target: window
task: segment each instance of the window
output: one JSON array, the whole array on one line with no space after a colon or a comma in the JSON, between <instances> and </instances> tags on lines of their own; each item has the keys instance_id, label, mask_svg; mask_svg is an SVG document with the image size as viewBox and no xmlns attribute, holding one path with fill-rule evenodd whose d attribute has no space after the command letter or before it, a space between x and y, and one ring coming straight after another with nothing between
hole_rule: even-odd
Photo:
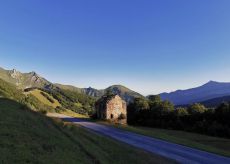
<instances>
[{"instance_id":1,"label":"window","mask_svg":"<svg viewBox=\"0 0 230 164\"><path fill-rule=\"evenodd\" d=\"M111 113L111 119L115 118L114 117L113 113L112 115Z\"/></svg>"}]
</instances>

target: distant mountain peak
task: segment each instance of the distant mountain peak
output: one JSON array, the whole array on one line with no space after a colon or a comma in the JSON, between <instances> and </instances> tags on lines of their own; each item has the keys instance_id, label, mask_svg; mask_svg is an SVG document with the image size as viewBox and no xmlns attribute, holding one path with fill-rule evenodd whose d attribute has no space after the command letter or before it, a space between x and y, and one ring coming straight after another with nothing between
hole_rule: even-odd
<instances>
[{"instance_id":1,"label":"distant mountain peak","mask_svg":"<svg viewBox=\"0 0 230 164\"><path fill-rule=\"evenodd\" d=\"M15 73L19 72L15 69L10 70L11 73Z\"/></svg>"},{"instance_id":2,"label":"distant mountain peak","mask_svg":"<svg viewBox=\"0 0 230 164\"><path fill-rule=\"evenodd\" d=\"M220 82L215 81L211 80L210 81L203 85L204 86L214 86L218 84L220 84Z\"/></svg>"},{"instance_id":3,"label":"distant mountain peak","mask_svg":"<svg viewBox=\"0 0 230 164\"><path fill-rule=\"evenodd\" d=\"M215 83L213 84L219 83L219 82L211 80L206 84L212 84Z\"/></svg>"},{"instance_id":4,"label":"distant mountain peak","mask_svg":"<svg viewBox=\"0 0 230 164\"><path fill-rule=\"evenodd\" d=\"M21 74L20 72L15 69L11 70L10 69L9 73L12 78L16 79L20 78Z\"/></svg>"},{"instance_id":5,"label":"distant mountain peak","mask_svg":"<svg viewBox=\"0 0 230 164\"><path fill-rule=\"evenodd\" d=\"M223 96L229 96L230 94L230 83L224 82L219 82L210 80L210 81L203 85L198 87L184 90L177 91L169 93L164 93L160 94L162 99L165 100L169 100L173 102L174 104L179 105L189 104L197 102L201 102L206 100L215 98Z\"/></svg>"},{"instance_id":6,"label":"distant mountain peak","mask_svg":"<svg viewBox=\"0 0 230 164\"><path fill-rule=\"evenodd\" d=\"M31 74L33 76L40 76L34 71L33 71L28 74Z\"/></svg>"},{"instance_id":7,"label":"distant mountain peak","mask_svg":"<svg viewBox=\"0 0 230 164\"><path fill-rule=\"evenodd\" d=\"M17 72L17 70L15 69L11 70L14 72Z\"/></svg>"},{"instance_id":8,"label":"distant mountain peak","mask_svg":"<svg viewBox=\"0 0 230 164\"><path fill-rule=\"evenodd\" d=\"M217 81L209 80L208 83L213 83L214 82L215 83Z\"/></svg>"},{"instance_id":9,"label":"distant mountain peak","mask_svg":"<svg viewBox=\"0 0 230 164\"><path fill-rule=\"evenodd\" d=\"M45 87L50 85L51 83L39 75L35 72L34 71L27 73L22 73L19 71L15 69L10 70L6 70L2 68L0 68L0 78L10 83L15 85L19 88L22 89L34 87L45 88Z\"/></svg>"},{"instance_id":10,"label":"distant mountain peak","mask_svg":"<svg viewBox=\"0 0 230 164\"><path fill-rule=\"evenodd\" d=\"M218 85L230 85L230 82L224 82L212 81L212 80L207 83L205 84Z\"/></svg>"}]
</instances>

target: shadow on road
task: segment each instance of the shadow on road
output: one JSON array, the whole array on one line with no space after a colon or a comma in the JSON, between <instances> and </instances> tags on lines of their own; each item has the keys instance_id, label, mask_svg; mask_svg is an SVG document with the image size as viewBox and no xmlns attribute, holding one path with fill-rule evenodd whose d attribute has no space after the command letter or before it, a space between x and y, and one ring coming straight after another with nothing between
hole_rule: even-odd
<instances>
[{"instance_id":1,"label":"shadow on road","mask_svg":"<svg viewBox=\"0 0 230 164\"><path fill-rule=\"evenodd\" d=\"M87 118L74 118L65 117L61 118L63 121L68 122L89 122L89 119Z\"/></svg>"}]
</instances>

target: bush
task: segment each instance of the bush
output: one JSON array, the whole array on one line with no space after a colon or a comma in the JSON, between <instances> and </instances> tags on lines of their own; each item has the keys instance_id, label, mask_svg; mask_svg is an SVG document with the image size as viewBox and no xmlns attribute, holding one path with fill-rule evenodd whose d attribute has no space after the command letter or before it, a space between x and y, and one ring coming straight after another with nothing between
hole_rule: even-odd
<instances>
[{"instance_id":1,"label":"bush","mask_svg":"<svg viewBox=\"0 0 230 164\"><path fill-rule=\"evenodd\" d=\"M47 111L45 110L40 110L39 112L42 114L46 115L47 113Z\"/></svg>"},{"instance_id":2,"label":"bush","mask_svg":"<svg viewBox=\"0 0 230 164\"><path fill-rule=\"evenodd\" d=\"M121 113L119 117L117 118L120 120L126 119L126 115L122 113Z\"/></svg>"},{"instance_id":3,"label":"bush","mask_svg":"<svg viewBox=\"0 0 230 164\"><path fill-rule=\"evenodd\" d=\"M174 110L173 104L167 101L162 101L157 97L151 96L148 102L150 104L146 104L146 101L142 99L135 99L133 103L129 104L127 108L127 118L128 124L144 126L152 127L157 128L163 128L170 129L181 130L211 135L213 136L226 137L230 138L230 103L224 103L215 109L207 109L204 105L196 103L188 107L188 109L179 107Z\"/></svg>"},{"instance_id":4,"label":"bush","mask_svg":"<svg viewBox=\"0 0 230 164\"><path fill-rule=\"evenodd\" d=\"M92 113L94 114L90 115L90 118L96 120L94 119L99 119L97 117L97 113Z\"/></svg>"},{"instance_id":5,"label":"bush","mask_svg":"<svg viewBox=\"0 0 230 164\"><path fill-rule=\"evenodd\" d=\"M194 103L196 104L192 104L188 109L188 112L191 114L196 114L203 113L208 110L204 105L198 103Z\"/></svg>"},{"instance_id":6,"label":"bush","mask_svg":"<svg viewBox=\"0 0 230 164\"><path fill-rule=\"evenodd\" d=\"M41 91L40 94L41 92L41 96L42 95L49 101L53 104L54 103L56 102L46 93Z\"/></svg>"},{"instance_id":7,"label":"bush","mask_svg":"<svg viewBox=\"0 0 230 164\"><path fill-rule=\"evenodd\" d=\"M96 99L90 96L88 96L82 93L76 92L78 91L72 91L63 89L56 87L51 88L53 89L42 89L42 91L43 91L50 94L54 98L65 108L81 114L92 114L93 111L92 110L94 106ZM81 104L81 106L77 106L76 104Z\"/></svg>"},{"instance_id":8,"label":"bush","mask_svg":"<svg viewBox=\"0 0 230 164\"><path fill-rule=\"evenodd\" d=\"M185 108L180 107L175 110L175 114L178 116L184 116L189 114L187 109Z\"/></svg>"},{"instance_id":9,"label":"bush","mask_svg":"<svg viewBox=\"0 0 230 164\"><path fill-rule=\"evenodd\" d=\"M62 107L58 106L55 108L55 112L59 113L65 111L66 109Z\"/></svg>"}]
</instances>

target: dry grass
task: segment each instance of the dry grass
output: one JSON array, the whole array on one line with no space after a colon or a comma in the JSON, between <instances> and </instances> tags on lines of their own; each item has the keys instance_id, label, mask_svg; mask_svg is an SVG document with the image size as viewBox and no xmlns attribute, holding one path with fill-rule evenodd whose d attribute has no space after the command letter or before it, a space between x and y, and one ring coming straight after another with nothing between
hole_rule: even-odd
<instances>
[{"instance_id":1,"label":"dry grass","mask_svg":"<svg viewBox=\"0 0 230 164\"><path fill-rule=\"evenodd\" d=\"M61 104L55 99L50 95L47 93L45 94L49 95L50 98L54 100L54 103L52 103L45 97L40 93L44 91L38 90L40 89L36 89L31 91L30 90L30 94L32 94L34 96L40 101L44 104L52 107L55 108L58 106L61 106Z\"/></svg>"},{"instance_id":2,"label":"dry grass","mask_svg":"<svg viewBox=\"0 0 230 164\"><path fill-rule=\"evenodd\" d=\"M65 111L61 111L58 113L62 114L73 117L80 118L89 118L89 116L76 113L70 110L66 109Z\"/></svg>"}]
</instances>

